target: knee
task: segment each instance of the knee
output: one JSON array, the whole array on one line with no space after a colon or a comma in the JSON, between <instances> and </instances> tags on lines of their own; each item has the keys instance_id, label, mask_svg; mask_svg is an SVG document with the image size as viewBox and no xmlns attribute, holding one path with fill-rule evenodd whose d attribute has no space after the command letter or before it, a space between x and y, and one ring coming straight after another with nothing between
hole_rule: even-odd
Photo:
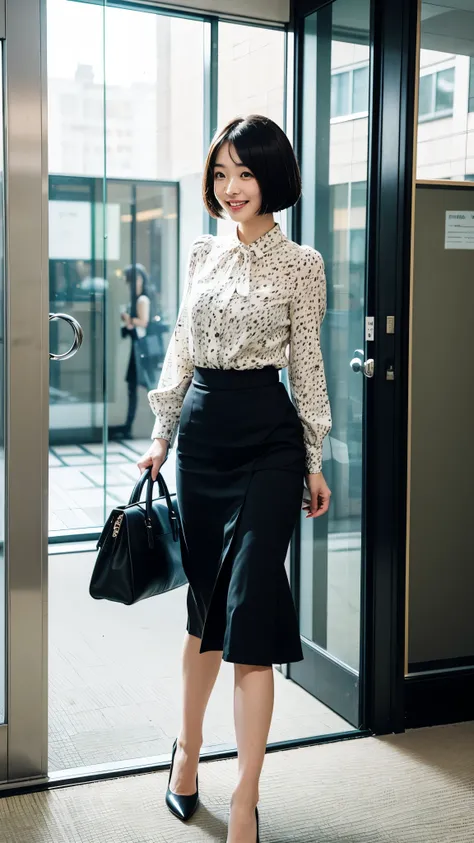
<instances>
[{"instance_id":1,"label":"knee","mask_svg":"<svg viewBox=\"0 0 474 843\"><path fill-rule=\"evenodd\" d=\"M272 665L259 665L247 664L235 663L234 665L235 673L240 676L245 676L252 673L260 673L267 672L272 670Z\"/></svg>"}]
</instances>

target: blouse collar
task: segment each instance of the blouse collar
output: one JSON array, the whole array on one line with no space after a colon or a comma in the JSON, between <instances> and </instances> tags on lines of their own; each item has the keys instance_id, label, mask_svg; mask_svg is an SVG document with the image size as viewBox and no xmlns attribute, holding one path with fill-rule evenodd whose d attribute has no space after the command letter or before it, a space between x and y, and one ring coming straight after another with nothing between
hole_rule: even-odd
<instances>
[{"instance_id":1,"label":"blouse collar","mask_svg":"<svg viewBox=\"0 0 474 843\"><path fill-rule=\"evenodd\" d=\"M270 251L282 241L284 237L279 224L275 223L273 227L251 243L247 245L241 241L238 235L238 227L235 228L234 234L230 236L229 241L228 248L232 250L240 246L242 250L251 252L257 258L261 257L266 253Z\"/></svg>"},{"instance_id":2,"label":"blouse collar","mask_svg":"<svg viewBox=\"0 0 474 843\"><path fill-rule=\"evenodd\" d=\"M248 296L250 291L250 283L252 256L260 258L284 240L285 236L281 231L280 227L277 222L270 230L248 245L243 243L238 237L237 226L233 235L215 238L215 251L208 256L196 278L196 295L198 295L201 283L213 277L218 279L222 286L221 295L221 301L225 303L229 301L235 289L240 296Z\"/></svg>"}]
</instances>

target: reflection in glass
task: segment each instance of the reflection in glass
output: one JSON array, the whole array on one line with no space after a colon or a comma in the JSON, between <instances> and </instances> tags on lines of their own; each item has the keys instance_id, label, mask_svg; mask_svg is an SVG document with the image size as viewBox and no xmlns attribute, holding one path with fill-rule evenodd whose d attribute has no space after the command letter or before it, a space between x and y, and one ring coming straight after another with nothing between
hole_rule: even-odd
<instances>
[{"instance_id":1,"label":"reflection in glass","mask_svg":"<svg viewBox=\"0 0 474 843\"><path fill-rule=\"evenodd\" d=\"M301 518L300 627L303 637L355 671L359 670L359 636L361 576L362 458L364 396L363 377L352 372L349 364L357 349L364 351L368 153L369 61L369 0L361 8L357 39L347 24L353 20L350 0L336 0L333 16L328 8L305 18L304 80L315 79L317 57L319 79L315 96L308 80L304 85L302 165L303 192L302 203L302 240L320 251L325 261L327 280L327 309L321 339L333 419L333 429L325 441L323 472L332 491L331 507L327 518L319 520ZM355 114L352 122L335 118Z\"/></svg>"},{"instance_id":2,"label":"reflection in glass","mask_svg":"<svg viewBox=\"0 0 474 843\"><path fill-rule=\"evenodd\" d=\"M363 112L367 112L368 108L369 78L368 66L364 66L333 74L331 84L331 117L344 117Z\"/></svg>"},{"instance_id":3,"label":"reflection in glass","mask_svg":"<svg viewBox=\"0 0 474 843\"><path fill-rule=\"evenodd\" d=\"M100 529L110 508L128 499L138 456L149 446L152 418L146 394L156 383L181 296L177 280L183 276L189 245L203 230L202 198L204 26L204 22L98 4L72 3L68 0L47 0L50 206L50 309L67 311L83 325L85 340L79 354L67 361L50 365L50 531L66 533ZM137 267L143 266L149 282L149 324L124 332L126 314L137 318ZM70 339L66 324L52 323L51 346L59 353ZM132 277L127 285L127 266Z\"/></svg>"},{"instance_id":4,"label":"reflection in glass","mask_svg":"<svg viewBox=\"0 0 474 843\"><path fill-rule=\"evenodd\" d=\"M106 286L106 261L104 232L105 192L104 134L105 130L104 97L105 69L104 42L104 3L90 4L71 3L66 0L47 0L47 15L49 202L49 251L50 311L69 313L81 324L84 334L82 347L75 356L64 362L50 361L50 423L49 524L50 532L66 534L76 531L88 532L103 524L105 512L104 489L104 321ZM58 354L70 345L70 329L62 319L50 325L50 348Z\"/></svg>"},{"instance_id":5,"label":"reflection in glass","mask_svg":"<svg viewBox=\"0 0 474 843\"><path fill-rule=\"evenodd\" d=\"M340 117L350 114L351 110L351 94L350 90L351 74L348 72L343 72L334 75L331 87L331 117Z\"/></svg>"},{"instance_id":6,"label":"reflection in glass","mask_svg":"<svg viewBox=\"0 0 474 843\"><path fill-rule=\"evenodd\" d=\"M447 3L439 6L423 0L421 4L421 31L419 61L419 82L417 144L417 178L421 180L432 180L447 179L455 181L471 180L474 173L474 72L473 68L474 40L474 5L468 3L462 13L462 27L463 37L455 37L453 33L460 32L459 25L460 15L459 4Z\"/></svg>"},{"instance_id":7,"label":"reflection in glass","mask_svg":"<svg viewBox=\"0 0 474 843\"><path fill-rule=\"evenodd\" d=\"M170 331L174 323L177 306L177 236L178 184L142 183L108 180L108 201L119 206L120 228L120 250L108 264L108 279L107 338L108 426L110 439L124 443L150 439L150 419L147 391L155 387L159 378ZM141 304L145 307L148 323L128 331L126 316L138 317ZM127 446L123 444L123 454Z\"/></svg>"},{"instance_id":8,"label":"reflection in glass","mask_svg":"<svg viewBox=\"0 0 474 843\"><path fill-rule=\"evenodd\" d=\"M468 105L468 109L469 113L474 112L474 59L470 56L469 63L469 84Z\"/></svg>"},{"instance_id":9,"label":"reflection in glass","mask_svg":"<svg viewBox=\"0 0 474 843\"><path fill-rule=\"evenodd\" d=\"M446 117L452 112L454 100L454 77L455 69L451 67L436 73L425 74L420 78L419 91L419 117L422 118L439 116Z\"/></svg>"},{"instance_id":10,"label":"reflection in glass","mask_svg":"<svg viewBox=\"0 0 474 843\"><path fill-rule=\"evenodd\" d=\"M369 85L369 69L367 65L366 67L355 69L353 72L353 96L352 113L366 112L368 109Z\"/></svg>"},{"instance_id":11,"label":"reflection in glass","mask_svg":"<svg viewBox=\"0 0 474 843\"><path fill-rule=\"evenodd\" d=\"M420 78L419 87L419 115L424 116L430 114L432 110L432 75L425 75Z\"/></svg>"},{"instance_id":12,"label":"reflection in glass","mask_svg":"<svg viewBox=\"0 0 474 843\"><path fill-rule=\"evenodd\" d=\"M454 98L454 82L455 72L454 68L449 68L436 74L435 108L435 112L446 111L452 111Z\"/></svg>"}]
</instances>

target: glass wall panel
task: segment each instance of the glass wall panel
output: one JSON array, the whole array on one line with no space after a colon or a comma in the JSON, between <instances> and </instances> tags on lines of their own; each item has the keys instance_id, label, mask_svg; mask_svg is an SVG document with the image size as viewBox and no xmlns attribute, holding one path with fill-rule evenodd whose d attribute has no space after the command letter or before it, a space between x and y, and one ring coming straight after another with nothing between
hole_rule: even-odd
<instances>
[{"instance_id":1,"label":"glass wall panel","mask_svg":"<svg viewBox=\"0 0 474 843\"><path fill-rule=\"evenodd\" d=\"M79 321L85 333L82 347L74 357L62 362L51 360L50 368L50 531L58 535L97 529L104 521L105 507L112 502L104 497L104 373L104 323L106 287L106 241L104 236L105 192L105 113L104 109L105 61L104 38L105 4L83 4L60 0L47 0L47 34L50 190L49 221L50 311L70 314ZM51 322L50 347L57 354L70 347L71 328L62 320Z\"/></svg>"},{"instance_id":2,"label":"glass wall panel","mask_svg":"<svg viewBox=\"0 0 474 843\"><path fill-rule=\"evenodd\" d=\"M5 290L4 209L4 160L3 131L0 135L0 724L6 720L6 636L7 614L5 558L5 509L6 505L5 494L5 342ZM0 116L3 124L3 82L2 63L0 60ZM0 57L2 46L0 43Z\"/></svg>"},{"instance_id":3,"label":"glass wall panel","mask_svg":"<svg viewBox=\"0 0 474 843\"><path fill-rule=\"evenodd\" d=\"M447 0L439 6L423 1L421 8L420 66L417 145L417 178L421 180L444 179L457 181L474 180L474 36L474 3L464 4L461 10L458 0Z\"/></svg>"},{"instance_id":4,"label":"glass wall panel","mask_svg":"<svg viewBox=\"0 0 474 843\"><path fill-rule=\"evenodd\" d=\"M325 261L327 281L327 310L321 337L329 395L332 409L333 427L324 444L323 471L333 493L328 518L316 520L301 518L300 607L300 629L309 646L319 648L351 670L359 671L362 507L363 377L353 372L349 364L358 351L364 356L364 343L368 154L369 67L370 57L370 1L358 5L357 33L351 28L354 20L351 0L338 1L305 19L302 148L302 240L321 252ZM310 80L318 79L316 90Z\"/></svg>"},{"instance_id":5,"label":"glass wall panel","mask_svg":"<svg viewBox=\"0 0 474 843\"><path fill-rule=\"evenodd\" d=\"M48 52L51 310L65 311L76 317L84 328L84 343L78 355L62 364L51 364L51 467L50 530L58 535L78 530L95 531L101 528L110 507L122 502L138 455L149 443L152 421L146 392L155 385L178 307L188 250L193 239L202 232L201 176L204 150L203 136L204 23L139 11L60 0L48 0ZM127 266L132 277L141 279L140 266L147 274L151 306L151 326L156 338L156 355L147 360L138 382L133 371L131 332L125 332L122 314L136 307L136 282L125 283ZM56 351L67 348L70 330L64 322L53 322L51 342Z\"/></svg>"},{"instance_id":6,"label":"glass wall panel","mask_svg":"<svg viewBox=\"0 0 474 843\"><path fill-rule=\"evenodd\" d=\"M107 203L117 222L114 254L112 248L110 223L108 234L106 326L107 494L117 502L125 503L131 493L131 481L137 478L136 459L149 447L153 419L146 393L157 384L169 339L176 320L190 244L204 230L201 185L204 150L204 34L207 23L143 11L108 8L106 12L106 121ZM129 332L125 327L127 316L137 316L140 298L147 295L149 306L148 327ZM155 352L137 356L138 342L145 332L153 338ZM173 455L163 470L169 485L174 490Z\"/></svg>"},{"instance_id":7,"label":"glass wall panel","mask_svg":"<svg viewBox=\"0 0 474 843\"><path fill-rule=\"evenodd\" d=\"M285 33L281 31L230 23L219 23L218 84L218 127L222 126L234 117L258 113L269 117L285 129ZM229 220L218 221L218 234L227 234L234 230L234 224ZM277 220L285 230L286 221L286 213L276 215Z\"/></svg>"}]
</instances>

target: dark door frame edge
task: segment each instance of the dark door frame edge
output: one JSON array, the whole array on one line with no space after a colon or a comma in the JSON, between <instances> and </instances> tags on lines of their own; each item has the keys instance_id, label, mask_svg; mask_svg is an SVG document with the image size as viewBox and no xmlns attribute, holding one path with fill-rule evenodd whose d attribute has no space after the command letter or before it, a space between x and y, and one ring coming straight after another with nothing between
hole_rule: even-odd
<instances>
[{"instance_id":1,"label":"dark door frame edge","mask_svg":"<svg viewBox=\"0 0 474 843\"><path fill-rule=\"evenodd\" d=\"M366 466L366 578L363 640L366 646L364 657L365 723L377 734L405 731L405 638L407 439L409 324L412 201L413 181L415 93L418 5L410 0L372 0L372 126L370 157L370 182L368 256L369 278L367 301L368 314L375 317L375 342L369 345L368 356L375 358L375 376L367 385ZM395 316L395 334L387 334L386 316ZM394 381L386 377L391 366L394 373Z\"/></svg>"}]
</instances>

